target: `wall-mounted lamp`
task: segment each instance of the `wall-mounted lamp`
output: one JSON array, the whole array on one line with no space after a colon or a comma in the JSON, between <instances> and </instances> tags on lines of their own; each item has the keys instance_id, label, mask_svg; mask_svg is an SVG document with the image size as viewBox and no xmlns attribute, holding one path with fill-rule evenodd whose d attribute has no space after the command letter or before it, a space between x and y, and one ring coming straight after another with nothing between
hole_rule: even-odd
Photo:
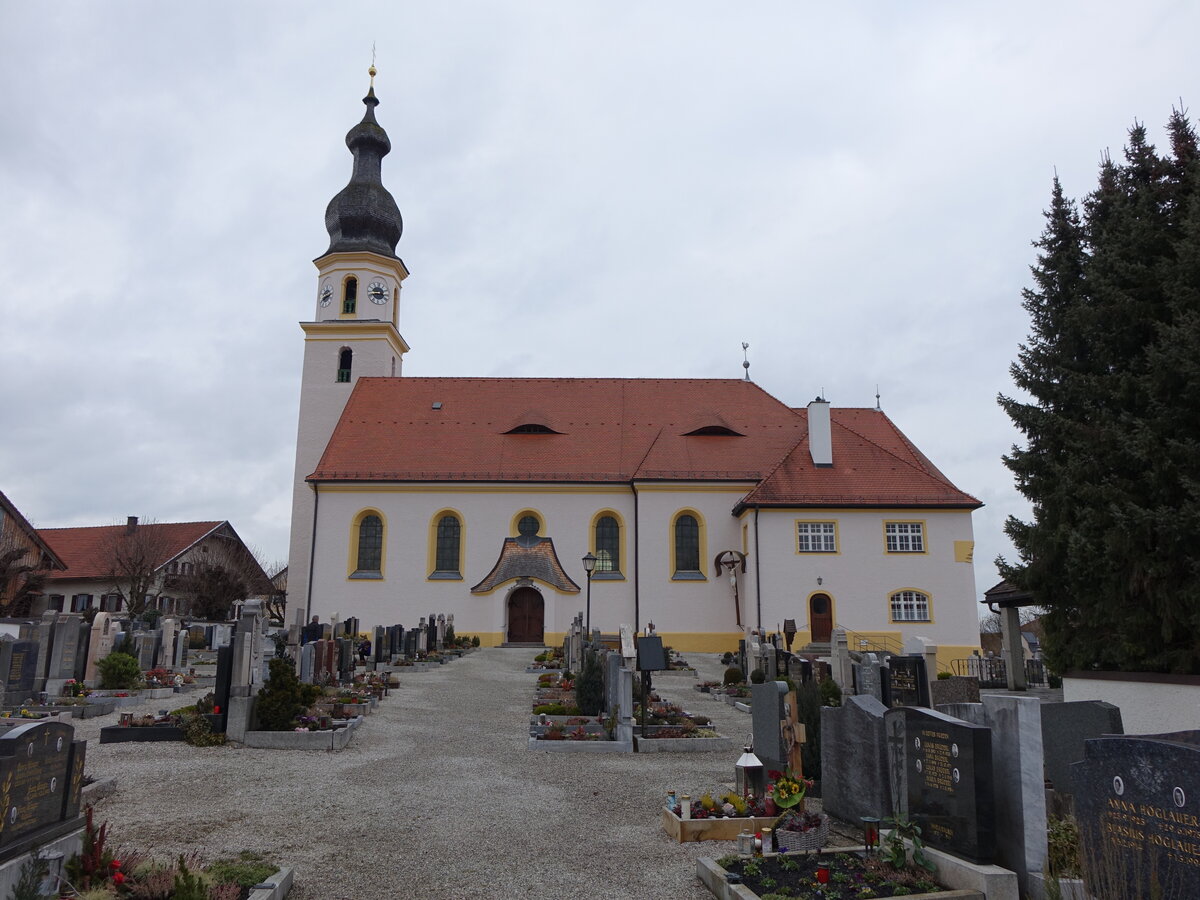
<instances>
[{"instance_id":1,"label":"wall-mounted lamp","mask_svg":"<svg viewBox=\"0 0 1200 900\"><path fill-rule=\"evenodd\" d=\"M823 578L819 576L818 576L816 580L816 582L820 587L823 583Z\"/></svg>"}]
</instances>

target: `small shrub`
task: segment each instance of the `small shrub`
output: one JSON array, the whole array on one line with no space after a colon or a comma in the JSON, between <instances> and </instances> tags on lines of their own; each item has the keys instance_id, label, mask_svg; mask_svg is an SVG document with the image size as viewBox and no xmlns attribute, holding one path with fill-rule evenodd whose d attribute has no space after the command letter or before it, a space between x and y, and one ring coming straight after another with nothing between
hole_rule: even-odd
<instances>
[{"instance_id":1,"label":"small shrub","mask_svg":"<svg viewBox=\"0 0 1200 900\"><path fill-rule=\"evenodd\" d=\"M587 716L593 716L599 713L602 707L604 699L604 688L602 671L596 654L591 652L585 652L580 673L576 681L575 691L577 703L581 714Z\"/></svg>"},{"instance_id":2,"label":"small shrub","mask_svg":"<svg viewBox=\"0 0 1200 900\"><path fill-rule=\"evenodd\" d=\"M1052 875L1071 878L1080 877L1079 854L1080 849L1078 825L1074 818L1051 818L1047 828L1048 848L1047 871Z\"/></svg>"},{"instance_id":3,"label":"small shrub","mask_svg":"<svg viewBox=\"0 0 1200 900\"><path fill-rule=\"evenodd\" d=\"M97 662L97 668L100 674L100 687L104 689L127 689L139 687L141 681L141 671L138 661L134 656L121 652L112 652Z\"/></svg>"},{"instance_id":4,"label":"small shrub","mask_svg":"<svg viewBox=\"0 0 1200 900\"><path fill-rule=\"evenodd\" d=\"M283 659L271 659L269 666L269 676L255 699L255 711L259 727L268 731L285 731L295 728L295 720L311 706L321 694L320 686L300 683L292 663Z\"/></svg>"},{"instance_id":5,"label":"small shrub","mask_svg":"<svg viewBox=\"0 0 1200 900\"><path fill-rule=\"evenodd\" d=\"M754 684L763 684L766 679L766 672L760 668L756 668L751 672L750 681Z\"/></svg>"},{"instance_id":6,"label":"small shrub","mask_svg":"<svg viewBox=\"0 0 1200 900\"><path fill-rule=\"evenodd\" d=\"M264 860L261 855L248 851L243 851L237 859L219 860L207 867L207 873L215 882L236 884L242 887L250 887L263 881L277 871L277 866Z\"/></svg>"},{"instance_id":7,"label":"small shrub","mask_svg":"<svg viewBox=\"0 0 1200 900\"><path fill-rule=\"evenodd\" d=\"M951 672L947 671L941 671L937 673L937 680L948 680L953 677Z\"/></svg>"},{"instance_id":8,"label":"small shrub","mask_svg":"<svg viewBox=\"0 0 1200 900\"><path fill-rule=\"evenodd\" d=\"M479 635L474 635L471 639L471 643L473 647L478 648L481 643Z\"/></svg>"},{"instance_id":9,"label":"small shrub","mask_svg":"<svg viewBox=\"0 0 1200 900\"><path fill-rule=\"evenodd\" d=\"M743 683L744 677L742 670L736 666L731 666L725 669L723 677L723 685L731 685Z\"/></svg>"},{"instance_id":10,"label":"small shrub","mask_svg":"<svg viewBox=\"0 0 1200 900\"><path fill-rule=\"evenodd\" d=\"M213 731L208 719L204 716L193 712L183 717L181 721L184 738L189 745L200 747L224 745L226 738L225 734Z\"/></svg>"},{"instance_id":11,"label":"small shrub","mask_svg":"<svg viewBox=\"0 0 1200 900\"><path fill-rule=\"evenodd\" d=\"M842 691L838 684L831 678L825 678L819 682L819 690L822 705L832 707L840 707L842 699Z\"/></svg>"},{"instance_id":12,"label":"small shrub","mask_svg":"<svg viewBox=\"0 0 1200 900\"><path fill-rule=\"evenodd\" d=\"M181 855L179 861L179 868L174 880L174 892L172 896L173 900L208 900L209 896L208 888L203 879L199 874L191 872L186 865L185 858Z\"/></svg>"}]
</instances>

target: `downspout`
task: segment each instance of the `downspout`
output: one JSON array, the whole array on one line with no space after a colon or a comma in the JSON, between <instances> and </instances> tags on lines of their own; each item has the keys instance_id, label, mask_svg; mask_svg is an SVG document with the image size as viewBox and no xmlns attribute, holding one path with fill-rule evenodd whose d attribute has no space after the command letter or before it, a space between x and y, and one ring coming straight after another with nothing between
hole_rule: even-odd
<instances>
[{"instance_id":1,"label":"downspout","mask_svg":"<svg viewBox=\"0 0 1200 900\"><path fill-rule=\"evenodd\" d=\"M635 482L631 479L630 485L633 496L634 505L633 510L634 584L634 635L638 634L640 630L640 547L639 510L639 497Z\"/></svg>"},{"instance_id":2,"label":"downspout","mask_svg":"<svg viewBox=\"0 0 1200 900\"><path fill-rule=\"evenodd\" d=\"M305 619L306 623L311 620L312 585L315 560L315 550L317 534L317 514L319 506L319 491L316 481L312 485L314 493L314 512L313 516L307 589L306 604L306 614Z\"/></svg>"},{"instance_id":3,"label":"downspout","mask_svg":"<svg viewBox=\"0 0 1200 900\"><path fill-rule=\"evenodd\" d=\"M762 626L761 621L761 588L759 540L759 513L760 507L756 503L754 520L755 528L755 554L756 605L757 621L758 627L761 633Z\"/></svg>"}]
</instances>

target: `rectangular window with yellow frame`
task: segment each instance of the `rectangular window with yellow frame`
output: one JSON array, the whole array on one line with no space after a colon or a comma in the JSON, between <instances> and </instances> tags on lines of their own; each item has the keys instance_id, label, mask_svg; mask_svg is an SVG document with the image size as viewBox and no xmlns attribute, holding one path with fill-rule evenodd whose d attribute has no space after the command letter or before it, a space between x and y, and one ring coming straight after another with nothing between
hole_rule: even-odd
<instances>
[{"instance_id":1,"label":"rectangular window with yellow frame","mask_svg":"<svg viewBox=\"0 0 1200 900\"><path fill-rule=\"evenodd\" d=\"M797 553L838 553L836 523L831 521L797 521Z\"/></svg>"},{"instance_id":2,"label":"rectangular window with yellow frame","mask_svg":"<svg viewBox=\"0 0 1200 900\"><path fill-rule=\"evenodd\" d=\"M924 523L917 521L890 521L885 523L886 552L891 553L924 553L926 549L924 537Z\"/></svg>"}]
</instances>

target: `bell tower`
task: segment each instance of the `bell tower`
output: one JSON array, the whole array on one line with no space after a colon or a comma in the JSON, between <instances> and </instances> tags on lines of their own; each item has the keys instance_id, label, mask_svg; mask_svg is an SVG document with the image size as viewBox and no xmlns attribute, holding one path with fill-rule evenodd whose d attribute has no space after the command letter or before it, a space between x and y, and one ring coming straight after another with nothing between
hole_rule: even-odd
<instances>
[{"instance_id":1,"label":"bell tower","mask_svg":"<svg viewBox=\"0 0 1200 900\"><path fill-rule=\"evenodd\" d=\"M401 285L410 273L395 251L404 223L394 198L381 182L382 159L392 148L387 134L374 117L378 104L373 85L376 69L372 64L364 117L345 136L354 161L349 183L328 203L324 222L330 238L329 248L314 261L317 273L313 320L300 322L305 343L298 426L289 561L289 609L310 605L309 580L316 497L305 479L316 468L358 378L401 376L403 355L410 349L398 330Z\"/></svg>"}]
</instances>

